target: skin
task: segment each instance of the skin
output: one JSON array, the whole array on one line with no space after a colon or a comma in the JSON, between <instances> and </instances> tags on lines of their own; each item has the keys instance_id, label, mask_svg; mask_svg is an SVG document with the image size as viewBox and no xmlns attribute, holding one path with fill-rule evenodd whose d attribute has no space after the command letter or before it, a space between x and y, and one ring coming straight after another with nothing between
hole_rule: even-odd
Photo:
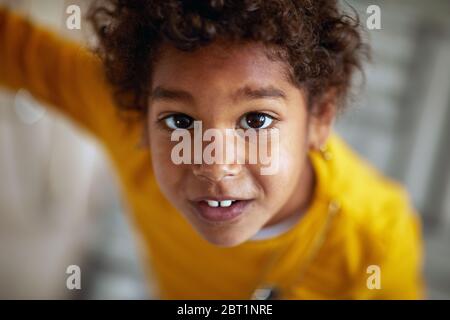
<instances>
[{"instance_id":1,"label":"skin","mask_svg":"<svg viewBox=\"0 0 450 320\"><path fill-rule=\"evenodd\" d=\"M310 148L318 148L324 144L329 133L335 113L334 105L330 99L321 102L320 113L308 111L305 92L289 82L286 64L268 58L266 47L257 43L226 44L217 42L192 52L184 52L168 45L163 46L153 69L151 90L152 94L149 100L148 125L148 137L152 154L152 162L157 181L164 195L206 240L216 245L226 247L239 245L255 235L260 229L288 218L294 214L306 211L314 195L315 173L307 155ZM235 163L176 165L171 161L171 149L178 143L170 141L171 130L164 119L175 113L182 113L202 122L204 131L209 128L223 129L240 127L241 119L249 112L259 112L267 114L274 118L269 128L279 128L279 169L276 175L260 175L260 164L239 164ZM219 223L211 223L201 218L192 204L192 200L204 196L216 196L229 195L253 199L242 214L236 219ZM261 89L270 88L282 92L283 96L237 94Z\"/></svg>"}]
</instances>

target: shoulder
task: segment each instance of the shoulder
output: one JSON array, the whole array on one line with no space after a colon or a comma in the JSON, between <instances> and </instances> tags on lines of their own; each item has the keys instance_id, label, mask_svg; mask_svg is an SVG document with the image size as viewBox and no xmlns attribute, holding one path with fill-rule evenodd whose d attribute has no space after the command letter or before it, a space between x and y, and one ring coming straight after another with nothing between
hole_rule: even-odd
<instances>
[{"instance_id":1,"label":"shoulder","mask_svg":"<svg viewBox=\"0 0 450 320\"><path fill-rule=\"evenodd\" d=\"M329 139L328 147L332 157L328 162L326 166L330 197L334 197L340 204L340 212L335 218L324 249L329 257L333 256L338 261L349 277L365 274L367 266L375 264L379 265L393 256L409 251L411 255L416 256L414 252L420 252L420 221L416 212L404 187L397 182L383 175L365 160L354 152L339 136L334 135ZM335 247L345 248L333 254L326 249Z\"/></svg>"},{"instance_id":2,"label":"shoulder","mask_svg":"<svg viewBox=\"0 0 450 320\"><path fill-rule=\"evenodd\" d=\"M382 174L366 160L357 154L338 136L335 133L330 139L329 148L333 158L329 162L329 176L332 181L331 185L333 195L338 199L342 206L342 214L346 220L350 220L357 226L359 226L368 232L379 233L385 233L388 226L396 222L407 220L416 215L408 194L405 188L398 182Z\"/></svg>"}]
</instances>

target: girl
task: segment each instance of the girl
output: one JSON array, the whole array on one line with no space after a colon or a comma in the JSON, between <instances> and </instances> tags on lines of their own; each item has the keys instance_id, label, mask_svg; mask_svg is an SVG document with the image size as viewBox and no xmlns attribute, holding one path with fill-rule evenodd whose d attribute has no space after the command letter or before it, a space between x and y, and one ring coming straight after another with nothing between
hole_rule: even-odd
<instances>
[{"instance_id":1,"label":"girl","mask_svg":"<svg viewBox=\"0 0 450 320\"><path fill-rule=\"evenodd\" d=\"M144 238L152 271L156 275L160 298L244 299L248 298L323 299L422 298L420 225L404 191L398 184L382 176L355 154L332 130L333 119L344 106L354 72L361 67L365 47L362 43L358 21L341 12L336 1L284 0L258 1L109 0L96 2L88 16L98 37L96 54L55 35L4 9L0 10L0 83L12 89L26 88L35 96L52 105L88 130L104 143L117 168L129 204L135 228ZM174 161L174 132L193 132L196 123L201 123L203 129L255 130L260 138L268 130L277 131L279 140L268 138L268 142L277 146L277 171L273 174L261 175L262 164L237 161L178 163ZM138 147L143 134L146 148Z\"/></svg>"}]
</instances>

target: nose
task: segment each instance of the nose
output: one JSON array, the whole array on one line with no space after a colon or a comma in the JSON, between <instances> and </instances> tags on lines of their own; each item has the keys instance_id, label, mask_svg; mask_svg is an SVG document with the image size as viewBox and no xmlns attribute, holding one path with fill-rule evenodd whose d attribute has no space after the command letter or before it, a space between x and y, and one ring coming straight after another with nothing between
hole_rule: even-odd
<instances>
[{"instance_id":1,"label":"nose","mask_svg":"<svg viewBox=\"0 0 450 320\"><path fill-rule=\"evenodd\" d=\"M214 158L209 157L213 155L207 151L204 155L205 149L211 147L209 140L202 143L202 148L200 149L193 148L193 152L199 152L200 158L202 159L201 163L193 164L192 171L196 177L208 180L208 181L217 183L226 178L230 178L238 176L241 172L243 165L242 159L236 159L241 157L236 154L235 147L235 139L234 132L230 132L226 130L218 129L218 126L212 127L215 131L214 141L221 139L221 143L218 143L214 149Z\"/></svg>"},{"instance_id":2,"label":"nose","mask_svg":"<svg viewBox=\"0 0 450 320\"><path fill-rule=\"evenodd\" d=\"M219 182L224 179L234 177L240 174L241 168L241 164L198 164L194 165L193 172L195 176L208 180L212 182Z\"/></svg>"}]
</instances>

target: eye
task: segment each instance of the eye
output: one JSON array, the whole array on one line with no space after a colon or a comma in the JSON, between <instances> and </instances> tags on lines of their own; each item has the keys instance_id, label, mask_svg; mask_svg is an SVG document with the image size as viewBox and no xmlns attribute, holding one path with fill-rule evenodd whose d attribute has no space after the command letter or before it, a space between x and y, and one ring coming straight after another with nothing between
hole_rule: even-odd
<instances>
[{"instance_id":1,"label":"eye","mask_svg":"<svg viewBox=\"0 0 450 320\"><path fill-rule=\"evenodd\" d=\"M174 130L177 129L189 129L193 128L194 119L184 114L173 114L162 119L167 127Z\"/></svg>"},{"instance_id":2,"label":"eye","mask_svg":"<svg viewBox=\"0 0 450 320\"><path fill-rule=\"evenodd\" d=\"M273 122L274 118L269 115L264 113L252 112L243 116L240 121L240 126L245 129L250 129L248 128L257 129L264 129L270 126Z\"/></svg>"}]
</instances>

